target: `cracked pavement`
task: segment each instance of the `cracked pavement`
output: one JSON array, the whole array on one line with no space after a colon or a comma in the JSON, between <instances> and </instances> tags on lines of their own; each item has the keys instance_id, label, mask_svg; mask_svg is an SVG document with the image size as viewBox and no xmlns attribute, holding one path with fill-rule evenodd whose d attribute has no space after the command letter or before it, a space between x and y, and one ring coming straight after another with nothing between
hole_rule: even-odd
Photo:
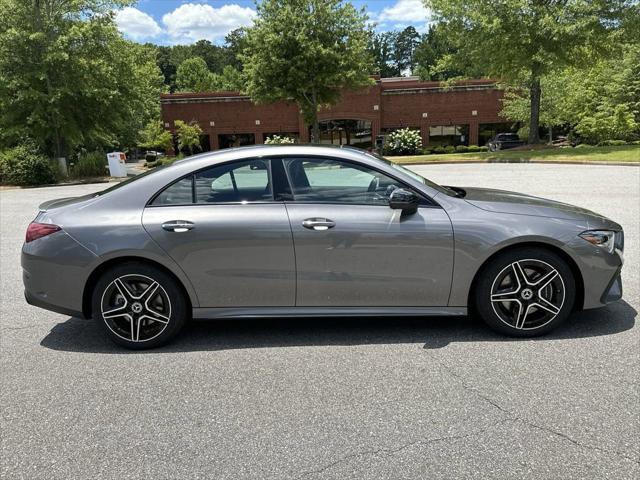
<instances>
[{"instance_id":1,"label":"cracked pavement","mask_svg":"<svg viewBox=\"0 0 640 480\"><path fill-rule=\"evenodd\" d=\"M611 217L625 227L624 300L605 308L576 314L561 329L542 339L516 340L495 335L478 322L468 318L284 319L193 322L175 343L155 351L138 353L121 350L104 339L93 323L29 307L23 300L19 253L26 226L35 215L38 203L51 198L78 195L105 188L105 184L0 191L0 326L1 478L269 479L558 478L639 479L640 393L638 385L640 341L637 312L640 308L640 234L640 168L527 164L419 165L412 167L434 180L448 185L492 187L520 191L584 206Z\"/></svg>"}]
</instances>

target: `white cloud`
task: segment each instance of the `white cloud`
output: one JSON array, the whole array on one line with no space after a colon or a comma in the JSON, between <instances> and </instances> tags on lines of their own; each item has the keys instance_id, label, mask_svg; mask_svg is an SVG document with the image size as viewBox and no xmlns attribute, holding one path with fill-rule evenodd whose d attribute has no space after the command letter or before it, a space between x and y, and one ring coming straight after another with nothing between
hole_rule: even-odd
<instances>
[{"instance_id":1,"label":"white cloud","mask_svg":"<svg viewBox=\"0 0 640 480\"><path fill-rule=\"evenodd\" d=\"M119 30L128 37L136 41L144 41L156 37L162 33L162 30L155 20L149 15L133 7L126 7L116 12L115 17L116 24Z\"/></svg>"},{"instance_id":2,"label":"white cloud","mask_svg":"<svg viewBox=\"0 0 640 480\"><path fill-rule=\"evenodd\" d=\"M382 26L388 27L391 26L396 29L405 27L409 25L415 26L419 31L423 29L425 25L429 22L430 13L421 0L398 0L393 6L385 7L374 19Z\"/></svg>"},{"instance_id":3,"label":"white cloud","mask_svg":"<svg viewBox=\"0 0 640 480\"><path fill-rule=\"evenodd\" d=\"M256 11L248 7L242 7L236 4L226 4L217 9L205 4L196 4L188 3L180 6L171 12L164 15L162 21L170 38L171 43L190 43L202 39L213 41L220 40L229 32L239 27L251 25L256 15Z\"/></svg>"}]
</instances>

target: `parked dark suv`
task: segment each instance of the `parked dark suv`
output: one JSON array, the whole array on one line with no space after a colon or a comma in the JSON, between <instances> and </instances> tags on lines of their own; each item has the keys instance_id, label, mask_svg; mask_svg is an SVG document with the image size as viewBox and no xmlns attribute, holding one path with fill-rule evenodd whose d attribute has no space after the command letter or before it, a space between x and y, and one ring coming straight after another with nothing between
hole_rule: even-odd
<instances>
[{"instance_id":1,"label":"parked dark suv","mask_svg":"<svg viewBox=\"0 0 640 480\"><path fill-rule=\"evenodd\" d=\"M495 151L512 148L518 147L524 145L524 141L520 140L518 135L515 133L500 133L495 136L487 142L487 144L489 151Z\"/></svg>"}]
</instances>

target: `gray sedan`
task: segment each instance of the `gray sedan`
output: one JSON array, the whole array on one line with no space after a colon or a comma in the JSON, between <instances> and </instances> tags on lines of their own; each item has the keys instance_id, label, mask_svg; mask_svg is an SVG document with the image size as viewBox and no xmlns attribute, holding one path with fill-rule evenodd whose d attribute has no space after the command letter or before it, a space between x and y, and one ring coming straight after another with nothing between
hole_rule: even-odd
<instances>
[{"instance_id":1,"label":"gray sedan","mask_svg":"<svg viewBox=\"0 0 640 480\"><path fill-rule=\"evenodd\" d=\"M620 225L587 209L507 191L440 186L384 158L353 149L310 146L255 146L198 155L142 174L94 195L45 202L27 232L22 257L26 300L33 305L78 317L92 318L115 343L134 349L157 347L177 335L189 318L312 316L440 316L476 313L493 329L511 336L528 337L547 333L565 321L574 310L596 308L622 298L621 273L624 236Z\"/></svg>"}]
</instances>

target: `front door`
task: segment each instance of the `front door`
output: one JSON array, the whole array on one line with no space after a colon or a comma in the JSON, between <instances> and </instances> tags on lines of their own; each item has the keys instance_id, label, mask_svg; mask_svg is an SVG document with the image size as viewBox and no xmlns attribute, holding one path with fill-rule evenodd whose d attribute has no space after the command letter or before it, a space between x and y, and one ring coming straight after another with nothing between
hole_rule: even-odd
<instances>
[{"instance_id":1,"label":"front door","mask_svg":"<svg viewBox=\"0 0 640 480\"><path fill-rule=\"evenodd\" d=\"M271 176L268 160L245 160L211 167L179 180L161 192L145 210L143 216L144 227L158 244L179 264L193 284L201 307L236 307L293 306L295 302L295 266L293 245L288 217L283 202L273 200Z\"/></svg>"},{"instance_id":2,"label":"front door","mask_svg":"<svg viewBox=\"0 0 640 480\"><path fill-rule=\"evenodd\" d=\"M453 263L453 234L450 221L443 209L433 205L420 207L416 213L408 214L388 207L388 197L395 188L406 186L378 171L342 160L318 158L285 158L283 165L291 185L292 201L285 201L291 224L295 248L297 275L296 306L447 306L450 289Z\"/></svg>"}]
</instances>

